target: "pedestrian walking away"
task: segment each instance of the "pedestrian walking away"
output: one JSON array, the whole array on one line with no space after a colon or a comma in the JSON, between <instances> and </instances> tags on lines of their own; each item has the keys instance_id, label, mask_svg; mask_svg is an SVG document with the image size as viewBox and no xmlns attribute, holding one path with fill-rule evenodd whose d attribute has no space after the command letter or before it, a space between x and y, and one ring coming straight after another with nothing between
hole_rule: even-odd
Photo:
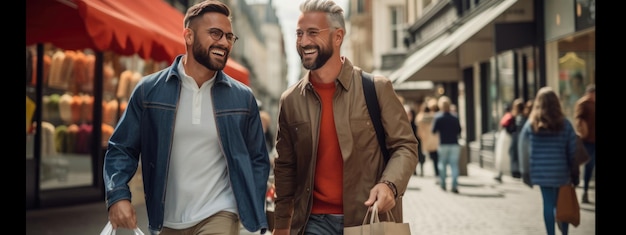
<instances>
[{"instance_id":1,"label":"pedestrian walking away","mask_svg":"<svg viewBox=\"0 0 626 235\"><path fill-rule=\"evenodd\" d=\"M520 131L518 146L523 182L531 187L535 185L540 187L543 204L543 215L546 232L550 235L555 235L555 222L558 226L563 235L568 235L568 222L556 222L555 214L559 189L563 185L572 184L570 169L570 162L574 162L574 154L576 146L576 134L572 125L565 115L558 97L551 87L541 87L537 93L529 118Z\"/></svg>"},{"instance_id":2,"label":"pedestrian walking away","mask_svg":"<svg viewBox=\"0 0 626 235\"><path fill-rule=\"evenodd\" d=\"M258 231L263 233L269 228L265 212L265 197L270 167L270 163L257 103L251 89L223 72L231 50L238 38L233 33L230 8L219 0L205 0L197 3L189 8L184 18L182 34L186 47L186 53L176 57L169 67L144 77L136 86L130 97L128 105L110 139L104 159L103 175L109 220L114 228L135 229L137 225L135 209L131 203L131 192L128 185L141 160L143 185L150 234L199 234L203 231L209 231L219 234L239 234L240 226L252 232Z\"/></svg>"},{"instance_id":3,"label":"pedestrian walking away","mask_svg":"<svg viewBox=\"0 0 626 235\"><path fill-rule=\"evenodd\" d=\"M579 135L583 142L584 147L589 155L590 159L584 166L583 183L583 193L581 201L584 203L591 203L588 196L589 184L592 177L595 166L595 88L595 84L591 84L587 86L585 95L578 100L575 107L575 125L577 134Z\"/></svg>"},{"instance_id":4,"label":"pedestrian walking away","mask_svg":"<svg viewBox=\"0 0 626 235\"><path fill-rule=\"evenodd\" d=\"M427 97L424 102L423 106L424 106L423 110L419 113L416 121L417 123L418 135L421 140L420 144L423 143L423 149L428 153L429 157L433 162L433 167L435 174L435 176L439 176L438 161L438 157L437 150L439 147L439 133L432 133L432 125L434 118L435 113L439 112L439 108L437 102L437 98L433 97ZM438 178L435 182L439 182Z\"/></svg>"},{"instance_id":5,"label":"pedestrian walking away","mask_svg":"<svg viewBox=\"0 0 626 235\"><path fill-rule=\"evenodd\" d=\"M527 118L524 113L525 105L525 101L521 98L516 98L512 103L511 115L513 116L513 123L509 125L511 125L511 133L510 131L511 139L511 143L508 150L510 158L510 168L512 177L517 178L521 178L519 163L518 150L518 140L519 132L520 131Z\"/></svg>"},{"instance_id":6,"label":"pedestrian walking away","mask_svg":"<svg viewBox=\"0 0 626 235\"><path fill-rule=\"evenodd\" d=\"M438 106L441 111L435 114L432 127L431 132L439 134L439 139L440 143L437 151L440 159L438 165L440 186L445 192L446 190L447 167L450 166L451 172L451 192L459 194L458 186L459 166L460 150L460 146L458 142L461 132L460 122L457 116L451 113L451 101L449 97L445 96L441 96L438 100Z\"/></svg>"},{"instance_id":7,"label":"pedestrian walking away","mask_svg":"<svg viewBox=\"0 0 626 235\"><path fill-rule=\"evenodd\" d=\"M381 213L392 212L396 222L402 222L402 197L407 187L408 182L416 168L418 160L417 152L418 144L403 106L394 90L390 79L374 74L373 81L380 110L380 117L386 137L383 144L391 155L387 161L383 156L364 95L362 70L347 58L340 55L341 46L346 36L343 9L332 0L305 0L300 5L301 12L296 25L296 48L303 66L307 70L302 78L282 93L279 103L278 123L276 145L278 156L275 160L274 170L276 191L274 228L273 235L301 234L331 235L343 233L343 228L361 225L367 212L375 202Z\"/></svg>"}]
</instances>

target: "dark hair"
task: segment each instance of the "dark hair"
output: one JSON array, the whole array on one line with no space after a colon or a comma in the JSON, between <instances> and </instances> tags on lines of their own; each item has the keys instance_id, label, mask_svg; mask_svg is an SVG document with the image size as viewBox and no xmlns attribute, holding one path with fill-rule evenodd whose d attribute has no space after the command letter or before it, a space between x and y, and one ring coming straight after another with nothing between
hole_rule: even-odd
<instances>
[{"instance_id":1,"label":"dark hair","mask_svg":"<svg viewBox=\"0 0 626 235\"><path fill-rule=\"evenodd\" d=\"M530 113L532 110L533 105L534 101L534 98L532 98L530 99L525 102L523 114L524 114L524 116L528 117Z\"/></svg>"},{"instance_id":2,"label":"dark hair","mask_svg":"<svg viewBox=\"0 0 626 235\"><path fill-rule=\"evenodd\" d=\"M507 112L511 112L512 108L511 104L507 103L505 104L504 105L504 111Z\"/></svg>"},{"instance_id":3,"label":"dark hair","mask_svg":"<svg viewBox=\"0 0 626 235\"><path fill-rule=\"evenodd\" d=\"M513 100L511 108L511 114L515 116L519 114L522 114L525 106L524 100L522 98L518 98L514 100Z\"/></svg>"},{"instance_id":4,"label":"dark hair","mask_svg":"<svg viewBox=\"0 0 626 235\"><path fill-rule=\"evenodd\" d=\"M231 12L229 7L224 3L220 1L216 0L206 0L198 3L192 6L188 9L184 18L184 28L189 28L190 23L200 16L206 13L213 12L220 13L228 17L229 20L231 20L230 12Z\"/></svg>"},{"instance_id":5,"label":"dark hair","mask_svg":"<svg viewBox=\"0 0 626 235\"><path fill-rule=\"evenodd\" d=\"M578 72L577 72L573 74L572 77L573 78L577 80L581 81L583 80L583 76L582 73Z\"/></svg>"}]
</instances>

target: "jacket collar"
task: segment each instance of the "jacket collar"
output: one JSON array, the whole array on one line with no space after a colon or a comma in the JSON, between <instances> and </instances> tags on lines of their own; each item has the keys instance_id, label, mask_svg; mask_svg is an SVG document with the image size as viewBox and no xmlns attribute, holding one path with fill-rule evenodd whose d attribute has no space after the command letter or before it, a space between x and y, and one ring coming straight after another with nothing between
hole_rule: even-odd
<instances>
[{"instance_id":1,"label":"jacket collar","mask_svg":"<svg viewBox=\"0 0 626 235\"><path fill-rule=\"evenodd\" d=\"M347 91L349 91L351 87L353 75L355 71L355 68L351 62L347 57L342 57L343 65L339 74L335 82L342 88ZM309 78L310 74L310 71L307 71L300 81L296 84L297 90L298 88L300 94L305 94L306 90L312 90L313 88ZM360 71L360 68L357 67L357 70Z\"/></svg>"},{"instance_id":2,"label":"jacket collar","mask_svg":"<svg viewBox=\"0 0 626 235\"><path fill-rule=\"evenodd\" d=\"M166 81L170 81L168 80L172 78L180 79L180 72L178 69L179 64L182 62L183 54L182 54L178 56L177 56L174 61L172 65L170 67L168 72L167 73ZM229 87L232 87L233 85L232 83L236 81L235 79L229 76L222 71L224 70L220 70L216 72L215 80L215 84L223 84Z\"/></svg>"}]
</instances>

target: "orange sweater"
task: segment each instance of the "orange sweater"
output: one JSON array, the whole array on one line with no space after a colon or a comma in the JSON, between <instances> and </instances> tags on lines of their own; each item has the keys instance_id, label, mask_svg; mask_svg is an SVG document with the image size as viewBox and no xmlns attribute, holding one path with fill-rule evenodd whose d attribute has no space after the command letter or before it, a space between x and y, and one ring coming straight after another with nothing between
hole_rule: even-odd
<instances>
[{"instance_id":1,"label":"orange sweater","mask_svg":"<svg viewBox=\"0 0 626 235\"><path fill-rule=\"evenodd\" d=\"M312 83L320 96L322 109L321 114L320 132L319 143L317 151L317 162L316 166L314 184L312 214L343 214L343 162L335 126L333 111L333 98L336 88L335 83L323 84Z\"/></svg>"}]
</instances>

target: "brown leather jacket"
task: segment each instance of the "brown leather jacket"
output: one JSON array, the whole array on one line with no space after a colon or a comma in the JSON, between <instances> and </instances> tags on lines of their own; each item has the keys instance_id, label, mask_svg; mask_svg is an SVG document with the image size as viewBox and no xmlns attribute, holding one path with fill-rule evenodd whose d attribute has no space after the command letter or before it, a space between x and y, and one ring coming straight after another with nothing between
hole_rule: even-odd
<instances>
[{"instance_id":1,"label":"brown leather jacket","mask_svg":"<svg viewBox=\"0 0 626 235\"><path fill-rule=\"evenodd\" d=\"M595 101L590 98L589 95L585 95L576 102L575 109L575 125L577 133L581 138L584 142L595 143Z\"/></svg>"},{"instance_id":2,"label":"brown leather jacket","mask_svg":"<svg viewBox=\"0 0 626 235\"><path fill-rule=\"evenodd\" d=\"M363 204L369 196L370 189L381 180L389 180L396 185L399 196L392 211L396 221L402 221L402 209L401 196L405 191L409 180L417 164L417 141L413 133L402 104L397 97L390 80L380 76L375 76L375 86L381 110L381 116L386 135L386 145L390 151L391 157L386 167L376 138L375 131L368 113L363 93L360 69L346 59L338 77L333 109L339 142L344 163L343 178L343 197L344 227L361 225L368 208ZM276 187L275 228L291 228L291 234L302 234L312 207L313 195L313 185L320 125L321 107L319 97L312 87L307 73L303 78L284 92L280 98L276 148L279 157L275 159L275 183Z\"/></svg>"}]
</instances>

